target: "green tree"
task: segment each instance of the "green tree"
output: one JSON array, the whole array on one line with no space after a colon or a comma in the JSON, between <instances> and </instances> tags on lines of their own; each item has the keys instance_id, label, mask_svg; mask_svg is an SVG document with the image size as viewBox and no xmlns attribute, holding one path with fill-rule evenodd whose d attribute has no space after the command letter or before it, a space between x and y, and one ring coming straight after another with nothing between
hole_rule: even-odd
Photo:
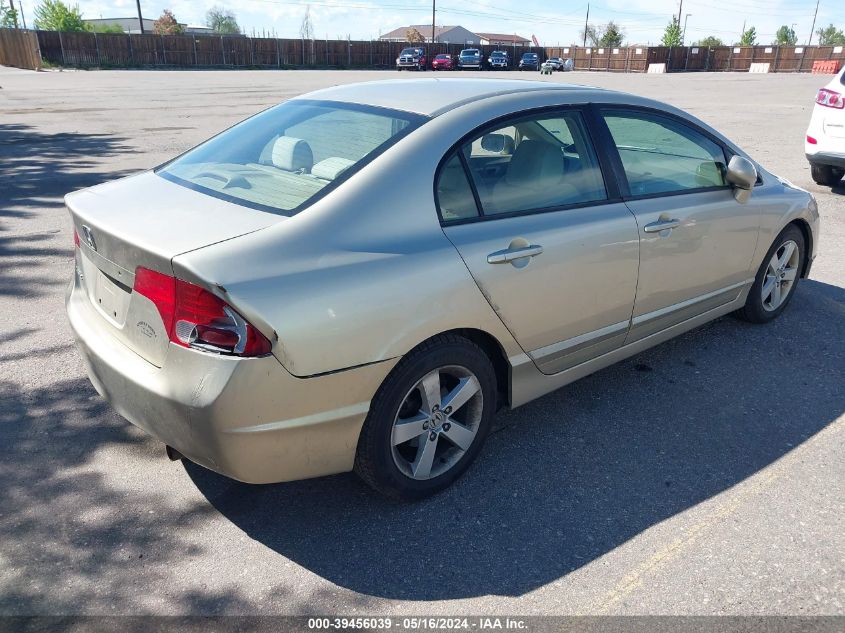
<instances>
[{"instance_id":1,"label":"green tree","mask_svg":"<svg viewBox=\"0 0 845 633\"><path fill-rule=\"evenodd\" d=\"M100 24L94 25L88 24L88 30L92 32L99 33L108 33L121 34L125 33L122 27L117 24Z\"/></svg>"},{"instance_id":2,"label":"green tree","mask_svg":"<svg viewBox=\"0 0 845 633\"><path fill-rule=\"evenodd\" d=\"M695 43L696 46L703 47L711 47L724 46L723 42L720 38L711 35L702 39Z\"/></svg>"},{"instance_id":3,"label":"green tree","mask_svg":"<svg viewBox=\"0 0 845 633\"><path fill-rule=\"evenodd\" d=\"M599 46L608 47L617 47L621 46L624 38L624 32L622 28L611 20L604 28L598 43Z\"/></svg>"},{"instance_id":4,"label":"green tree","mask_svg":"<svg viewBox=\"0 0 845 633\"><path fill-rule=\"evenodd\" d=\"M738 45L743 46L752 46L756 44L756 29L753 25L743 32Z\"/></svg>"},{"instance_id":5,"label":"green tree","mask_svg":"<svg viewBox=\"0 0 845 633\"><path fill-rule=\"evenodd\" d=\"M153 24L153 29L156 34L163 35L178 35L184 33L184 28L179 24L171 10L167 9L164 9L161 15Z\"/></svg>"},{"instance_id":6,"label":"green tree","mask_svg":"<svg viewBox=\"0 0 845 633\"><path fill-rule=\"evenodd\" d=\"M845 45L845 34L841 29L837 29L832 23L828 27L820 28L816 31L819 38L819 44L823 46Z\"/></svg>"},{"instance_id":7,"label":"green tree","mask_svg":"<svg viewBox=\"0 0 845 633\"><path fill-rule=\"evenodd\" d=\"M661 42L661 46L666 46L673 47L682 45L682 33L679 21L677 17L673 15L671 23L666 26Z\"/></svg>"},{"instance_id":8,"label":"green tree","mask_svg":"<svg viewBox=\"0 0 845 633\"><path fill-rule=\"evenodd\" d=\"M17 12L14 8L3 5L0 5L0 28L17 28L18 24L17 19Z\"/></svg>"},{"instance_id":9,"label":"green tree","mask_svg":"<svg viewBox=\"0 0 845 633\"><path fill-rule=\"evenodd\" d=\"M790 26L782 25L776 33L774 44L791 46L797 44L797 36L794 30Z\"/></svg>"},{"instance_id":10,"label":"green tree","mask_svg":"<svg viewBox=\"0 0 845 633\"><path fill-rule=\"evenodd\" d=\"M215 33L222 34L240 34L241 30L237 22L235 14L231 11L219 6L214 6L206 13L206 23Z\"/></svg>"},{"instance_id":11,"label":"green tree","mask_svg":"<svg viewBox=\"0 0 845 633\"><path fill-rule=\"evenodd\" d=\"M35 20L34 24L36 29L55 31L74 32L87 31L89 27L83 18L78 5L70 6L59 0L42 0L41 4L37 6L34 12Z\"/></svg>"}]
</instances>

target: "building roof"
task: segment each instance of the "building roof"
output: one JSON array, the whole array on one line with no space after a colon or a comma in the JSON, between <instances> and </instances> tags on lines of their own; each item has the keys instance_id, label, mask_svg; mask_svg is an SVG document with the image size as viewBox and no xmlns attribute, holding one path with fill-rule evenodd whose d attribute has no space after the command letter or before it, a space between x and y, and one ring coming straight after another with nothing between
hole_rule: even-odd
<instances>
[{"instance_id":1,"label":"building roof","mask_svg":"<svg viewBox=\"0 0 845 633\"><path fill-rule=\"evenodd\" d=\"M513 34L489 33L477 33L478 36L492 43L530 43L529 39Z\"/></svg>"},{"instance_id":2,"label":"building roof","mask_svg":"<svg viewBox=\"0 0 845 633\"><path fill-rule=\"evenodd\" d=\"M410 80L387 80L341 85L306 94L298 98L330 100L402 110L430 116L435 116L466 103L501 95L525 92L559 90L597 92L608 93L602 89L575 85L513 79L422 78Z\"/></svg>"},{"instance_id":3,"label":"building roof","mask_svg":"<svg viewBox=\"0 0 845 633\"><path fill-rule=\"evenodd\" d=\"M422 35L427 38L431 38L431 23L424 25L411 25L397 28L387 33L382 34L378 39L405 39L406 35L409 30L415 29ZM438 39L452 31L463 27L456 25L448 25L444 26L435 26L435 38Z\"/></svg>"}]
</instances>

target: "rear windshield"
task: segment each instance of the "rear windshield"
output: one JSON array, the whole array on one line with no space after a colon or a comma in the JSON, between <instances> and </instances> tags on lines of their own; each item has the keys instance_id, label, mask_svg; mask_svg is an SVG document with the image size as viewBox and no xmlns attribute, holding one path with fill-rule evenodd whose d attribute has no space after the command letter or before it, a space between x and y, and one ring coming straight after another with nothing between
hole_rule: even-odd
<instances>
[{"instance_id":1,"label":"rear windshield","mask_svg":"<svg viewBox=\"0 0 845 633\"><path fill-rule=\"evenodd\" d=\"M269 109L231 128L157 169L159 175L173 182L215 197L253 208L285 215L293 215L339 184L402 137L427 120L420 115L381 108L325 101L293 100Z\"/></svg>"},{"instance_id":2,"label":"rear windshield","mask_svg":"<svg viewBox=\"0 0 845 633\"><path fill-rule=\"evenodd\" d=\"M479 50L475 49L467 49L462 51L461 50L461 55L477 55L479 54Z\"/></svg>"}]
</instances>

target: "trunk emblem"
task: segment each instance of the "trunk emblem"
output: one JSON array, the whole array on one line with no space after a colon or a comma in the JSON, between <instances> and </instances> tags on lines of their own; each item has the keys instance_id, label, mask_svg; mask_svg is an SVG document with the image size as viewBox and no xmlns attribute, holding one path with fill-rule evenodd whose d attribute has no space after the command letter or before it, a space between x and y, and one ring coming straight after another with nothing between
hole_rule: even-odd
<instances>
[{"instance_id":1,"label":"trunk emblem","mask_svg":"<svg viewBox=\"0 0 845 633\"><path fill-rule=\"evenodd\" d=\"M97 248L93 232L87 225L82 225L81 229L82 228L85 240L87 244L92 250L96 252Z\"/></svg>"}]
</instances>

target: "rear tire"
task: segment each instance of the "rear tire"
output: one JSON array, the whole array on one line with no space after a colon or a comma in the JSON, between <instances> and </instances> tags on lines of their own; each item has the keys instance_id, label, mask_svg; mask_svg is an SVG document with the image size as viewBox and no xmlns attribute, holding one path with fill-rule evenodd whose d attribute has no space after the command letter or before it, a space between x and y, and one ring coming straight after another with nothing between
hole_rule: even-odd
<instances>
[{"instance_id":1,"label":"rear tire","mask_svg":"<svg viewBox=\"0 0 845 633\"><path fill-rule=\"evenodd\" d=\"M845 170L827 165L811 164L811 175L814 182L820 185L833 187L842 179L845 174Z\"/></svg>"},{"instance_id":2,"label":"rear tire","mask_svg":"<svg viewBox=\"0 0 845 633\"><path fill-rule=\"evenodd\" d=\"M774 319L782 313L793 296L798 285L806 258L804 233L792 223L778 235L764 258L748 296L745 306L736 312L737 317L752 323L765 323Z\"/></svg>"},{"instance_id":3,"label":"rear tire","mask_svg":"<svg viewBox=\"0 0 845 633\"><path fill-rule=\"evenodd\" d=\"M419 500L443 490L461 476L477 456L490 429L496 407L497 387L494 369L485 352L472 342L457 335L440 335L419 346L399 362L376 393L358 441L354 470L367 483L382 494L398 500Z\"/></svg>"}]
</instances>

